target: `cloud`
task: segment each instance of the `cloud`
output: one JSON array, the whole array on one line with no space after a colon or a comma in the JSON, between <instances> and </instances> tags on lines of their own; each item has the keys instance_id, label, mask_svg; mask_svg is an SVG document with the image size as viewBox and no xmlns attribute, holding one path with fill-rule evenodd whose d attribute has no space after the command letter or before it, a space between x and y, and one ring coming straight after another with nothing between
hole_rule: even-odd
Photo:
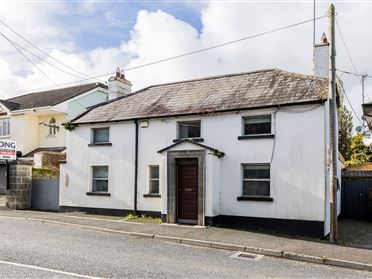
<instances>
[{"instance_id":1,"label":"cloud","mask_svg":"<svg viewBox=\"0 0 372 279\"><path fill-rule=\"evenodd\" d=\"M0 12L0 17L25 36L57 58L74 68L91 76L111 72L118 66L129 68L233 40L308 19L312 17L312 3L256 3L216 2L192 7L193 9L200 8L201 29L197 30L189 23L161 10L149 11L145 9L138 12L135 24L128 29L125 19L128 16L113 9L112 5L93 5L88 2L83 2L76 11L66 1L45 5L36 5L8 4ZM299 26L209 51L158 64L129 71L125 73L137 89L153 84L212 75L274 67L296 72L312 74L312 23ZM338 13L337 18L345 39L359 71L368 71L372 73L372 56L368 55L372 42L368 28L372 23L372 7L367 4L338 3L336 8ZM0 50L0 91L2 97L15 95L22 91L51 85L36 68L28 63L9 45L4 41ZM81 49L76 43L77 30L87 31L93 19L98 20L91 28L99 35L99 25L104 33L108 26L122 30L122 42L112 46L87 49ZM346 90L357 114L361 116L361 88L359 82L355 77L344 74L343 78ZM66 83L77 79L52 68L45 63L34 59L38 66L46 72L58 83ZM337 67L344 70L353 70L339 35L337 33ZM327 31L327 18L317 21L317 42L323 32ZM318 15L324 15L329 4L319 2L317 10ZM76 25L66 24L62 19L78 15ZM0 30L19 42L23 42L2 25ZM372 99L372 86L367 82L366 89ZM89 39L100 40L100 35ZM55 63L49 58L48 62Z\"/></svg>"}]
</instances>

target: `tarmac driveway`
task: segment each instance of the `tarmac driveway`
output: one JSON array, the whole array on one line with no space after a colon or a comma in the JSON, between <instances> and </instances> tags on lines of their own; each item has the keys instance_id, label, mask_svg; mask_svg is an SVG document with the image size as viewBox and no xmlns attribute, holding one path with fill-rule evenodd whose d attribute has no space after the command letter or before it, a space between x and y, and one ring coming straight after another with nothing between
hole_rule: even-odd
<instances>
[{"instance_id":1,"label":"tarmac driveway","mask_svg":"<svg viewBox=\"0 0 372 279\"><path fill-rule=\"evenodd\" d=\"M352 246L370 249L372 249L372 220L369 221L367 220L343 219L339 219L339 243L344 244L348 246Z\"/></svg>"}]
</instances>

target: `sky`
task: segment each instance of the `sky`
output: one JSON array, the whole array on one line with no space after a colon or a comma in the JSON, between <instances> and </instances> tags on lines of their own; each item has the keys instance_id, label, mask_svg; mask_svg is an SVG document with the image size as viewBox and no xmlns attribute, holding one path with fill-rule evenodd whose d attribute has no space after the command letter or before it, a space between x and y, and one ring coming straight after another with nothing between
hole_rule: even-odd
<instances>
[{"instance_id":1,"label":"sky","mask_svg":"<svg viewBox=\"0 0 372 279\"><path fill-rule=\"evenodd\" d=\"M0 100L34 91L68 86L77 81L84 82L97 81L106 82L111 73L118 67L123 68L127 79L133 83L133 91L149 85L214 75L270 68L276 68L299 73L312 74L313 64L313 27L312 22L207 51L149 66L130 70L136 66L220 44L313 18L313 1L251 1L247 0L233 1L128 1L11 1L1 0L0 5L0 59ZM372 0L357 1L333 1L337 14L336 19L350 55L350 59L338 30L336 34L336 68L345 71L372 74L372 35L370 29L372 25ZM360 125L362 96L360 79L354 75L339 73L355 113L353 117L354 126ZM321 35L328 32L327 17L316 20L316 42L320 41ZM317 0L316 17L324 16L331 2ZM366 102L372 101L372 77L366 80ZM31 42L37 49L10 30L8 26ZM95 80L90 77L103 76Z\"/></svg>"}]
</instances>

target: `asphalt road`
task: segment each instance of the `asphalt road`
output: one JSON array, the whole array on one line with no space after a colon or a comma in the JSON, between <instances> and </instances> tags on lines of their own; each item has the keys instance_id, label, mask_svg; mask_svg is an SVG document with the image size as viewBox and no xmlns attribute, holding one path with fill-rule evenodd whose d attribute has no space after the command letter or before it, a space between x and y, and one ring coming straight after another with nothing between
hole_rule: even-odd
<instances>
[{"instance_id":1,"label":"asphalt road","mask_svg":"<svg viewBox=\"0 0 372 279\"><path fill-rule=\"evenodd\" d=\"M234 252L169 243L151 239L145 239L128 236L71 227L61 225L13 219L0 218L0 278L89 278L96 277L105 278L109 277L166 278L188 278L203 277L216 278L281 277L302 278L307 277L372 278L372 273L342 268L333 267L268 257L264 257L258 261L230 257Z\"/></svg>"}]
</instances>

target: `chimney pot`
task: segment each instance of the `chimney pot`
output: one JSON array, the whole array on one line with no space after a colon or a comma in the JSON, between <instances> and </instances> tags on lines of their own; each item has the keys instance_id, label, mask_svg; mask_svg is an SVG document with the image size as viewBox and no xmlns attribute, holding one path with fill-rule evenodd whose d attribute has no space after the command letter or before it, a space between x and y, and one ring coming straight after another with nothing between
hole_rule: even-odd
<instances>
[{"instance_id":1,"label":"chimney pot","mask_svg":"<svg viewBox=\"0 0 372 279\"><path fill-rule=\"evenodd\" d=\"M116 77L120 77L120 69L121 68L117 67L116 72Z\"/></svg>"},{"instance_id":2,"label":"chimney pot","mask_svg":"<svg viewBox=\"0 0 372 279\"><path fill-rule=\"evenodd\" d=\"M321 39L321 43L323 44L327 44L328 42L327 37L325 33L323 33Z\"/></svg>"},{"instance_id":3,"label":"chimney pot","mask_svg":"<svg viewBox=\"0 0 372 279\"><path fill-rule=\"evenodd\" d=\"M120 78L125 79L124 69L121 69L120 74Z\"/></svg>"}]
</instances>

